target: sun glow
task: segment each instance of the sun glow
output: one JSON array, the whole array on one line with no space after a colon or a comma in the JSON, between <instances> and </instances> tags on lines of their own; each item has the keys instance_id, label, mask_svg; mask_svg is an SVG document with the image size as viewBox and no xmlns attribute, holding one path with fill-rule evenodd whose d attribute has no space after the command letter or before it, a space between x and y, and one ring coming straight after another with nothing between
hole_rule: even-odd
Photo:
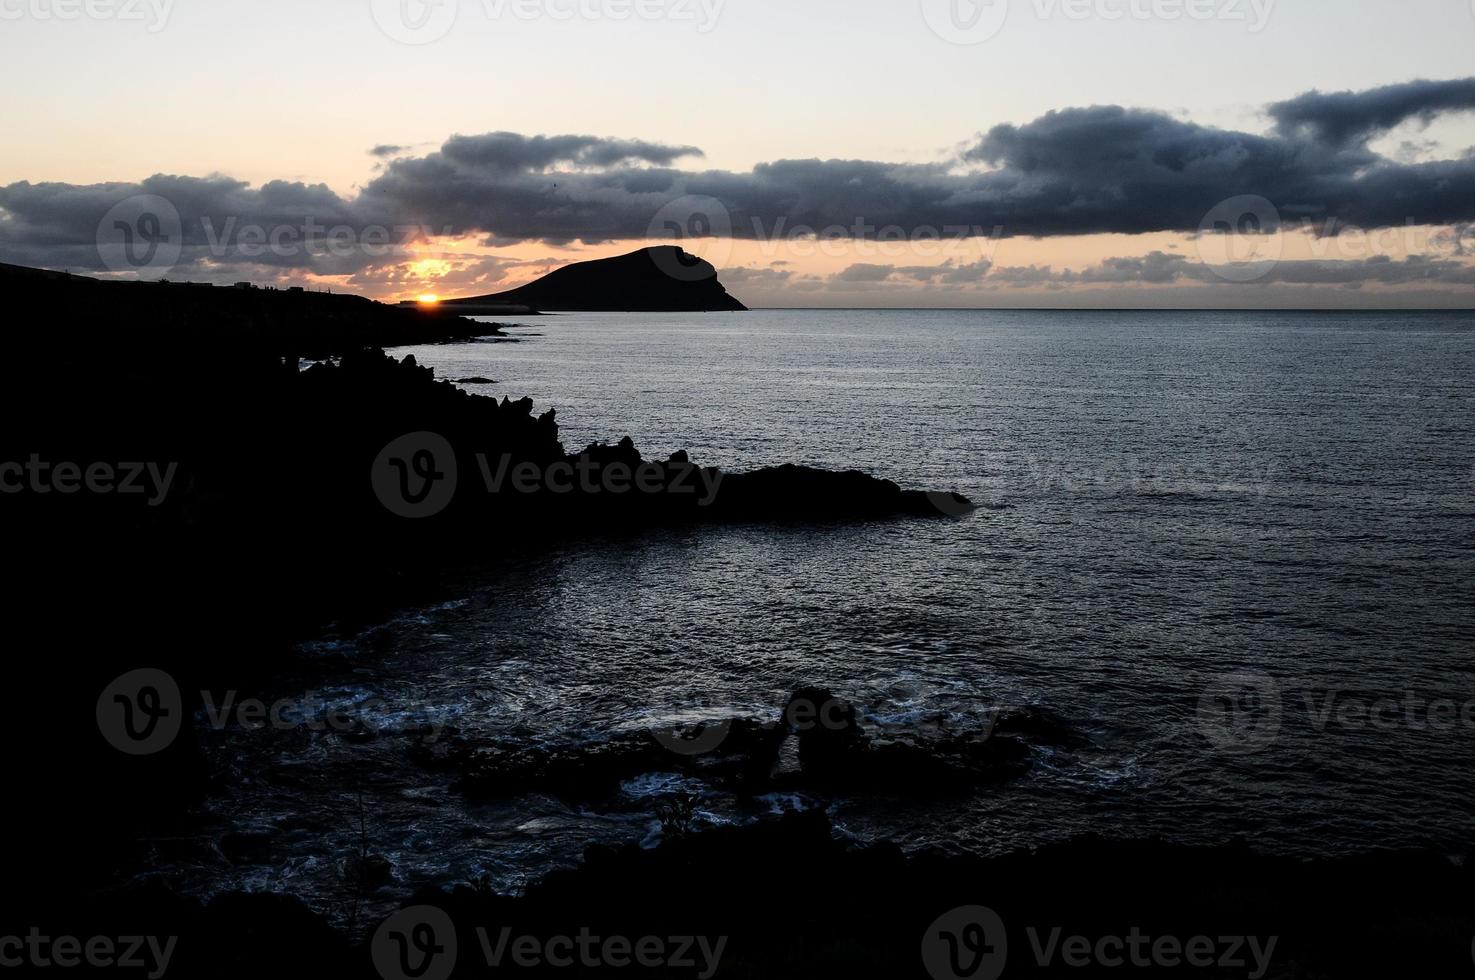
<instances>
[{"instance_id":1,"label":"sun glow","mask_svg":"<svg viewBox=\"0 0 1475 980\"><path fill-rule=\"evenodd\" d=\"M418 296L417 301L423 305L435 305L440 302L439 298L436 294L426 293Z\"/></svg>"}]
</instances>

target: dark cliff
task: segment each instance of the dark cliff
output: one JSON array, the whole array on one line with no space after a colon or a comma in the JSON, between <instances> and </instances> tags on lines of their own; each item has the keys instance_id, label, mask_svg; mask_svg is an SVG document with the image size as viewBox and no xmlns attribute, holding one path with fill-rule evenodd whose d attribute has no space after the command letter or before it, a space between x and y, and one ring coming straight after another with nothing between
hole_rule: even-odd
<instances>
[{"instance_id":1,"label":"dark cliff","mask_svg":"<svg viewBox=\"0 0 1475 980\"><path fill-rule=\"evenodd\" d=\"M528 285L504 293L446 301L443 305L455 310L456 306L515 305L553 311L686 312L743 311L747 308L727 292L720 282L714 266L676 246L658 246L615 257L573 264L559 269Z\"/></svg>"}]
</instances>

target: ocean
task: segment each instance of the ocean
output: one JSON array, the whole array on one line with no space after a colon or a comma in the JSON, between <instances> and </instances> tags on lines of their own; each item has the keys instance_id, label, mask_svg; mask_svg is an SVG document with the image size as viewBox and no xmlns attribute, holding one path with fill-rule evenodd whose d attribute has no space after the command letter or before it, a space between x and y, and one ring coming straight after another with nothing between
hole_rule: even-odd
<instances>
[{"instance_id":1,"label":"ocean","mask_svg":"<svg viewBox=\"0 0 1475 980\"><path fill-rule=\"evenodd\" d=\"M531 554L491 540L463 542L480 567L434 608L411 608L365 631L329 631L304 644L301 670L264 696L300 700L306 713L372 701L383 737L363 742L305 729L288 734L201 727L201 746L217 778L196 827L155 843L150 873L198 894L238 888L285 890L334 915L346 905L343 868L364 839L393 866L386 904L422 885L482 880L507 891L579 858L586 843L656 840L655 802L680 789L697 797L698 824L752 821L787 808L824 808L851 838L992 855L1087 833L1216 844L1244 836L1262 850L1317 856L1413 845L1464 851L1475 830L1475 313L770 310L711 315L581 314L534 319L510 331L515 341L401 349L446 378L493 377L467 389L556 409L566 449L629 436L649 458L687 449L694 461L738 471L789 462L869 472L917 489L961 491L981 506L969 515L820 525L694 527L566 542ZM791 690L823 684L853 702L873 731L977 729L1003 707L1036 705L1063 719L1087 741L1079 748L1036 748L1029 774L1002 784L904 797L804 795L740 799L689 776L655 772L628 781L614 799L576 803L537 793L489 802L469 800L450 775L417 766L406 744L450 724L463 738L504 737L532 745L574 745L655 726L739 716L776 718ZM214 847L224 833L270 835L272 846L223 863Z\"/></svg>"}]
</instances>

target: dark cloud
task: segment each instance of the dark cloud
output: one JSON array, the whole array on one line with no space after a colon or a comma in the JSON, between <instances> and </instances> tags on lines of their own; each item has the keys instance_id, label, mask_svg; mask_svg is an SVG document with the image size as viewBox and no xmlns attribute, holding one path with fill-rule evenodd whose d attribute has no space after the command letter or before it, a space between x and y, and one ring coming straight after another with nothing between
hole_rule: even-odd
<instances>
[{"instance_id":1,"label":"dark cloud","mask_svg":"<svg viewBox=\"0 0 1475 980\"><path fill-rule=\"evenodd\" d=\"M737 283L780 283L788 281L793 275L792 271L774 268L731 267L721 269L721 280L729 285Z\"/></svg>"},{"instance_id":2,"label":"dark cloud","mask_svg":"<svg viewBox=\"0 0 1475 980\"><path fill-rule=\"evenodd\" d=\"M1210 210L1226 199L1254 194L1276 206L1263 225L1272 231L1280 220L1369 228L1475 220L1475 157L1417 163L1384 158L1360 143L1327 139L1354 131L1334 120L1355 117L1383 123L1459 109L1471 81L1415 84L1354 96L1308 96L1272 107L1278 127L1268 135L1214 129L1152 111L1106 106L1055 111L1027 124L996 126L963 151L957 163L982 169L962 173L952 165L894 164L860 160L782 160L758 165L748 172L678 170L666 165L686 148L651 149L644 144L604 141L589 146L583 137L458 137L426 156L394 161L364 191L435 224L556 243L642 238L650 234L725 235L752 240L808 235L876 240L1101 233L1196 232ZM584 169L549 171L561 161Z\"/></svg>"},{"instance_id":3,"label":"dark cloud","mask_svg":"<svg viewBox=\"0 0 1475 980\"><path fill-rule=\"evenodd\" d=\"M646 163L667 166L684 157L704 155L699 148L688 146L670 146L634 140L603 139L590 136L525 136L507 131L475 136L453 135L439 151L445 159L472 169L495 172L545 169L556 164L565 164L582 167L610 167L632 163Z\"/></svg>"},{"instance_id":4,"label":"dark cloud","mask_svg":"<svg viewBox=\"0 0 1475 980\"><path fill-rule=\"evenodd\" d=\"M855 283L864 282L877 282L887 280L895 270L895 265L883 264L855 263L836 275L836 280Z\"/></svg>"},{"instance_id":5,"label":"dark cloud","mask_svg":"<svg viewBox=\"0 0 1475 980\"><path fill-rule=\"evenodd\" d=\"M342 197L324 185L277 181L254 188L227 177L156 176L142 182L87 185L18 183L0 188L0 260L83 269L100 267L95 241L99 224L115 203L134 194L157 194L171 202L183 219L183 265L227 275L240 264L348 275L385 265L391 257L365 249L255 248L239 240L243 227L303 233L306 222L400 244L424 235L473 235L491 247L536 240L555 245L710 236L765 240L809 236L894 241L1100 233L1196 232L1209 212L1226 199L1253 194L1274 204L1260 226L1272 231L1280 221L1313 221L1322 230L1420 225L1465 226L1475 222L1475 154L1418 163L1379 156L1366 139L1402 122L1470 108L1475 101L1475 78L1448 82L1418 82L1357 93L1311 93L1268 107L1275 129L1262 135L1211 128L1149 110L1104 106L1057 110L1026 124L994 126L946 164L898 164L860 160L778 160L741 172L677 168L678 161L702 155L695 147L576 135L526 136L507 132L453 137L437 149L416 156L385 143L382 168L355 197ZM986 266L865 268L863 263L847 275L954 285L1002 275ZM1101 276L1147 277L1168 275L1162 265L1100 269Z\"/></svg>"},{"instance_id":6,"label":"dark cloud","mask_svg":"<svg viewBox=\"0 0 1475 980\"><path fill-rule=\"evenodd\" d=\"M956 263L951 258L937 265L900 266L888 264L855 263L835 275L832 279L837 282L860 283L893 280L907 282L946 285L965 285L976 284L986 276L993 264L991 260L983 259L973 263Z\"/></svg>"},{"instance_id":7,"label":"dark cloud","mask_svg":"<svg viewBox=\"0 0 1475 980\"><path fill-rule=\"evenodd\" d=\"M420 228L396 227L393 216L362 197L348 201L326 186L274 180L256 188L224 175L201 178L160 174L139 182L86 185L19 182L0 188L0 254L5 261L86 270L105 270L97 244L117 206L144 199L160 219L162 235L180 247L178 266L182 271L222 268L227 272L242 266L309 270L325 275L346 275L396 256L403 245L421 235Z\"/></svg>"},{"instance_id":8,"label":"dark cloud","mask_svg":"<svg viewBox=\"0 0 1475 980\"><path fill-rule=\"evenodd\" d=\"M1447 257L1417 255L1398 260L1385 256L1340 260L1294 260L1254 267L1255 277L1224 278L1215 267L1181 255L1155 250L1141 256L1114 257L1080 269L1056 269L1050 265L996 266L989 260L959 264L949 260L933 266L901 266L858 263L828 277L826 283L832 290L866 290L885 282L901 288L946 287L964 289L1024 288L1056 290L1074 287L1220 285L1321 286L1357 289L1366 286L1475 286L1475 266Z\"/></svg>"},{"instance_id":9,"label":"dark cloud","mask_svg":"<svg viewBox=\"0 0 1475 980\"><path fill-rule=\"evenodd\" d=\"M368 151L370 155L383 158L396 155L409 149L409 147L395 144L380 144L373 147Z\"/></svg>"},{"instance_id":10,"label":"dark cloud","mask_svg":"<svg viewBox=\"0 0 1475 980\"><path fill-rule=\"evenodd\" d=\"M1384 256L1352 260L1299 260L1278 262L1265 268L1250 282L1266 285L1344 286L1429 284L1462 286L1475 284L1475 266L1446 258L1418 255L1399 260ZM1144 256L1109 258L1098 265L1079 270L1055 270L1048 266L997 267L988 276L988 282L1017 287L1029 286L1116 285L1165 285L1187 283L1228 284L1212 266L1180 256L1156 250Z\"/></svg>"},{"instance_id":11,"label":"dark cloud","mask_svg":"<svg viewBox=\"0 0 1475 980\"><path fill-rule=\"evenodd\" d=\"M1308 135L1314 139L1337 146L1363 143L1413 118L1427 124L1439 113L1475 110L1475 78L1444 81L1422 80L1359 92L1322 93L1314 91L1269 106L1268 111L1281 133L1291 136Z\"/></svg>"}]
</instances>

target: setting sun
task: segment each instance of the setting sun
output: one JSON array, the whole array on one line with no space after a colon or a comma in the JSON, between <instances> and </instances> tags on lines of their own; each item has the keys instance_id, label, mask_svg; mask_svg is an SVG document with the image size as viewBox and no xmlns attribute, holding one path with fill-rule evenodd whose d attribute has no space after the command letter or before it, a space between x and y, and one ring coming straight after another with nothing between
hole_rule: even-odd
<instances>
[{"instance_id":1,"label":"setting sun","mask_svg":"<svg viewBox=\"0 0 1475 980\"><path fill-rule=\"evenodd\" d=\"M439 297L435 294L430 294L422 294L417 297L417 301L423 305L434 305L439 303Z\"/></svg>"}]
</instances>

